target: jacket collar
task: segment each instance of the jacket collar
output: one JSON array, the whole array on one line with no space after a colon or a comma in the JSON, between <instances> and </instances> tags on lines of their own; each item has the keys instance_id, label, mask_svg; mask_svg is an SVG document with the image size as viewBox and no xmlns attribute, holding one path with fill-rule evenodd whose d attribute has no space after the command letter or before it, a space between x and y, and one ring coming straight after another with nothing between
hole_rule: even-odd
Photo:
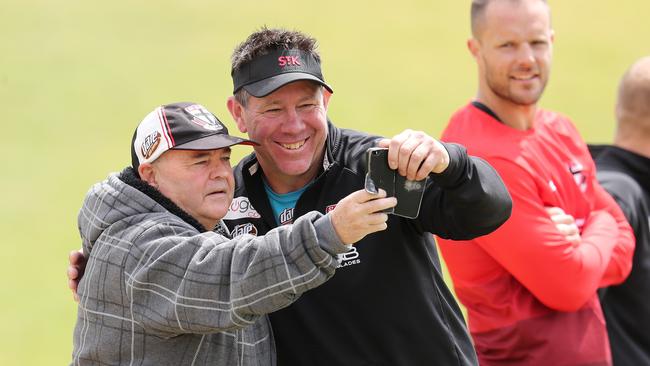
<instances>
[{"instance_id":1,"label":"jacket collar","mask_svg":"<svg viewBox=\"0 0 650 366\"><path fill-rule=\"evenodd\" d=\"M646 157L616 146L610 145L589 145L589 149L593 156L594 160L598 162L599 167L607 167L616 170L623 168L627 174L631 175L642 187L646 192L650 192L650 182L647 177L650 176L650 159Z\"/></svg>"},{"instance_id":2,"label":"jacket collar","mask_svg":"<svg viewBox=\"0 0 650 366\"><path fill-rule=\"evenodd\" d=\"M167 210L192 226L200 232L208 231L196 219L178 206L156 189L144 181L140 179L132 167L127 167L119 174L118 178L126 184L138 190L162 206ZM218 225L219 227L223 225Z\"/></svg>"}]
</instances>

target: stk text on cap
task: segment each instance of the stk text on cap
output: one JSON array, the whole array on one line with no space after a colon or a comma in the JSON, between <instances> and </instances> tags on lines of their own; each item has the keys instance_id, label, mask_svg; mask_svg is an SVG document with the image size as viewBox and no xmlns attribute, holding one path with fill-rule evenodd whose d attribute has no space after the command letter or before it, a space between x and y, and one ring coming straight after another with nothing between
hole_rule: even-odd
<instances>
[{"instance_id":1,"label":"stk text on cap","mask_svg":"<svg viewBox=\"0 0 650 366\"><path fill-rule=\"evenodd\" d=\"M310 53L297 49L277 49L268 53L257 57L248 62L244 63L236 69L231 72L234 87L233 94L243 88L247 92L255 97L263 97L271 93L281 87L289 83L300 80L309 80L324 86L330 93L334 93L332 89L324 80L321 70L320 62Z\"/></svg>"}]
</instances>

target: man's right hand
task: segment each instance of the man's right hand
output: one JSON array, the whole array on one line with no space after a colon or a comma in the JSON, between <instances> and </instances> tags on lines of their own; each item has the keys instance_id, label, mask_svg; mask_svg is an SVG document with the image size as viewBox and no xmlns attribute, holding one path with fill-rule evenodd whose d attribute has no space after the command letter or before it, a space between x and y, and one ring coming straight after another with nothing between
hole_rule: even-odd
<instances>
[{"instance_id":1,"label":"man's right hand","mask_svg":"<svg viewBox=\"0 0 650 366\"><path fill-rule=\"evenodd\" d=\"M82 250L72 250L69 255L69 265L67 269L68 285L72 291L75 302L79 302L79 298L77 292L77 288L80 281L84 273L87 260L84 256Z\"/></svg>"},{"instance_id":2,"label":"man's right hand","mask_svg":"<svg viewBox=\"0 0 650 366\"><path fill-rule=\"evenodd\" d=\"M579 245L581 240L580 232L579 228L576 223L574 217L570 215L565 213L561 208L557 207L546 207L546 210L550 218L556 226L558 230L561 234L565 236L566 240L570 242L575 246Z\"/></svg>"},{"instance_id":3,"label":"man's right hand","mask_svg":"<svg viewBox=\"0 0 650 366\"><path fill-rule=\"evenodd\" d=\"M390 197L386 198L386 192L380 189L378 194L372 194L362 189L352 193L340 201L333 210L329 213L335 230L342 242L349 245L357 242L367 235L374 232L385 230L387 226L388 215L380 211L393 207L398 203L395 197Z\"/></svg>"}]
</instances>

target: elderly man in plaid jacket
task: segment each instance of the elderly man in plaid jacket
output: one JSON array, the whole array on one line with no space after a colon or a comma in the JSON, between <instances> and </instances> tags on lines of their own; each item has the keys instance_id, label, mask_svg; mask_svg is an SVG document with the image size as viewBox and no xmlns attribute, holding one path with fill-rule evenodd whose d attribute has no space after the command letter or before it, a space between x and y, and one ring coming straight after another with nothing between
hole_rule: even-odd
<instances>
[{"instance_id":1,"label":"elderly man in plaid jacket","mask_svg":"<svg viewBox=\"0 0 650 366\"><path fill-rule=\"evenodd\" d=\"M227 129L215 116L200 105L192 103L176 103L158 107L143 120L135 131L131 148L133 165L93 186L85 198L78 220L85 255L88 259L84 277L78 287L79 303L77 323L74 332L73 365L119 365L275 365L275 350L267 314L290 304L302 293L323 283L334 274L337 264L336 255L350 250L350 245L370 233L386 229L387 215L378 211L395 205L396 200L358 190L341 200L334 210L325 215L315 211L303 216L290 225L281 226L263 236L243 235L231 240L221 220L230 209L232 214L255 215L255 210L245 208L246 202L233 202L234 180L230 160L230 146L255 142L228 135Z\"/></svg>"}]
</instances>

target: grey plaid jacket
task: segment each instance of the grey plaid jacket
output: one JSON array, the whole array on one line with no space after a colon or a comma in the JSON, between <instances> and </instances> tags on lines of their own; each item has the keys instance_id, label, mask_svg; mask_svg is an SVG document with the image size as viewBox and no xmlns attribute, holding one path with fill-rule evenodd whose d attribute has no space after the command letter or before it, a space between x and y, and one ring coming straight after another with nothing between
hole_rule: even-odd
<instances>
[{"instance_id":1,"label":"grey plaid jacket","mask_svg":"<svg viewBox=\"0 0 650 366\"><path fill-rule=\"evenodd\" d=\"M320 285L333 275L336 265L336 254L348 251L335 233L329 217L314 211L296 220L293 225L280 227L261 237L246 235L231 239L217 232L203 230L199 223L144 182L136 178L132 169L128 168L120 174L112 174L104 181L93 186L87 194L79 214L78 221L85 254L90 257L78 289L80 299L74 335L73 365L275 365L275 350L267 314L284 307L295 301L302 292Z\"/></svg>"}]
</instances>

